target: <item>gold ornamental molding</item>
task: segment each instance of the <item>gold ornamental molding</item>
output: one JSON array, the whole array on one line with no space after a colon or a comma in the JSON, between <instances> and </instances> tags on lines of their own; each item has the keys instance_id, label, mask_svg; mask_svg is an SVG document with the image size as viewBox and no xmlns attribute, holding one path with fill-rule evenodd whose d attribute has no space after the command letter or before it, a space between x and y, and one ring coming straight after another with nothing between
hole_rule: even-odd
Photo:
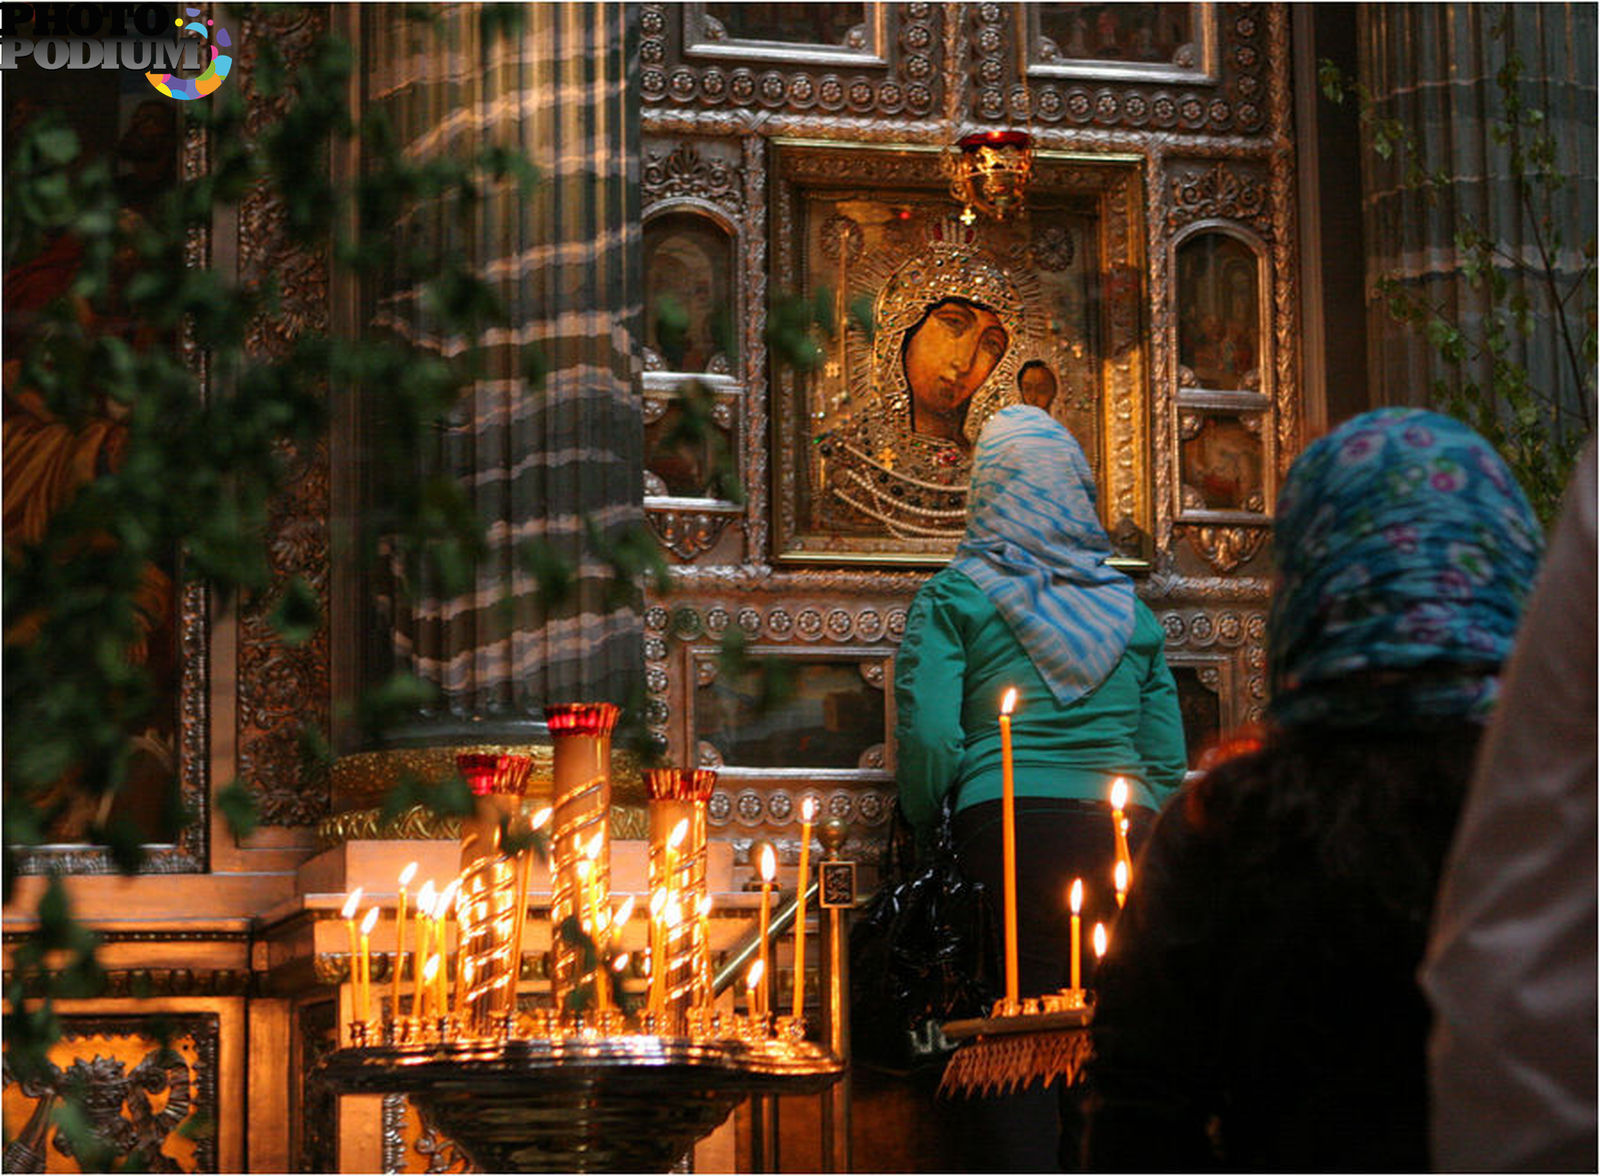
<instances>
[{"instance_id":1,"label":"gold ornamental molding","mask_svg":"<svg viewBox=\"0 0 1600 1176\"><path fill-rule=\"evenodd\" d=\"M456 756L463 753L528 755L533 761L526 795L531 799L550 800L553 783L553 749L549 743L527 744L481 744L420 748L403 748L353 754L339 758L331 769L332 795L337 817L362 808L381 808L385 797L404 778L438 781L456 775ZM638 756L629 750L613 748L611 755L613 796L622 802L643 804L646 799L642 781L643 764Z\"/></svg>"},{"instance_id":2,"label":"gold ornamental molding","mask_svg":"<svg viewBox=\"0 0 1600 1176\"><path fill-rule=\"evenodd\" d=\"M443 816L424 806L414 806L387 820L379 807L350 810L329 816L318 823L316 837L318 850L326 849L351 841L374 840L458 840L460 836L460 817ZM645 839L648 834L648 809L641 804L613 804L609 822L609 836L614 839Z\"/></svg>"}]
</instances>

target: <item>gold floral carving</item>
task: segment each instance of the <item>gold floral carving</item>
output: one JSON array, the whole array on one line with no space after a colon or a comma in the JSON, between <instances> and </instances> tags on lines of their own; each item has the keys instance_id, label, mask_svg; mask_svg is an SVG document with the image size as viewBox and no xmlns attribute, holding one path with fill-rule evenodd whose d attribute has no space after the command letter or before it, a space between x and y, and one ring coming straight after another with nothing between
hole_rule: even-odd
<instances>
[{"instance_id":1,"label":"gold floral carving","mask_svg":"<svg viewBox=\"0 0 1600 1176\"><path fill-rule=\"evenodd\" d=\"M1223 573L1232 572L1255 555L1261 549L1270 531L1265 527L1225 526L1208 526L1187 524L1175 529L1180 536L1187 537L1197 552L1215 569Z\"/></svg>"},{"instance_id":2,"label":"gold floral carving","mask_svg":"<svg viewBox=\"0 0 1600 1176\"><path fill-rule=\"evenodd\" d=\"M1232 168L1221 161L1207 168L1182 170L1171 182L1173 204L1167 215L1167 230L1174 232L1198 219L1220 218L1248 223L1269 240L1273 236L1274 225L1267 187L1249 170Z\"/></svg>"},{"instance_id":3,"label":"gold floral carving","mask_svg":"<svg viewBox=\"0 0 1600 1176\"><path fill-rule=\"evenodd\" d=\"M459 840L461 823L458 817L441 815L424 806L413 806L390 818L385 818L381 808L355 809L331 815L322 819L317 825L316 840L319 849L329 848L350 841L375 840ZM609 821L610 836L617 839L642 839L648 835L648 809L642 804L614 804Z\"/></svg>"},{"instance_id":4,"label":"gold floral carving","mask_svg":"<svg viewBox=\"0 0 1600 1176\"><path fill-rule=\"evenodd\" d=\"M508 745L494 744L394 749L360 753L339 758L331 768L335 807L341 811L378 804L403 777L438 780L455 775L457 754L468 753L527 755L533 760L529 782L529 796L548 796L553 782L553 748L547 743ZM628 801L644 799L641 774L643 766L636 755L626 748L612 748L613 795Z\"/></svg>"}]
</instances>

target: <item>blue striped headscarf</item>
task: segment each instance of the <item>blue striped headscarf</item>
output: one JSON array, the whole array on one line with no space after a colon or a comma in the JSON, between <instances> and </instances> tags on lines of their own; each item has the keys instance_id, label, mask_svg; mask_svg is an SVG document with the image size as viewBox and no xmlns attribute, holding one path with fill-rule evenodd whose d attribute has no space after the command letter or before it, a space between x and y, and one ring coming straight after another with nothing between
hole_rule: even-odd
<instances>
[{"instance_id":1,"label":"blue striped headscarf","mask_svg":"<svg viewBox=\"0 0 1600 1176\"><path fill-rule=\"evenodd\" d=\"M1124 652L1133 631L1135 594L1129 577L1105 564L1113 549L1096 513L1093 475L1077 441L1041 408L1016 404L994 414L984 426L974 450L966 533L950 566L970 577L994 604L1058 700L1065 705L1095 689L1108 676Z\"/></svg>"},{"instance_id":2,"label":"blue striped headscarf","mask_svg":"<svg viewBox=\"0 0 1600 1176\"><path fill-rule=\"evenodd\" d=\"M1498 693L1498 666L1509 654L1525 597L1536 574L1542 543L1538 522L1507 466L1486 440L1460 421L1418 409L1390 408L1359 415L1308 447L1294 463L1278 500L1274 544L1277 578L1268 623L1267 644L1273 691L1270 713L1278 723L1407 726L1420 719L1485 719Z\"/></svg>"}]
</instances>

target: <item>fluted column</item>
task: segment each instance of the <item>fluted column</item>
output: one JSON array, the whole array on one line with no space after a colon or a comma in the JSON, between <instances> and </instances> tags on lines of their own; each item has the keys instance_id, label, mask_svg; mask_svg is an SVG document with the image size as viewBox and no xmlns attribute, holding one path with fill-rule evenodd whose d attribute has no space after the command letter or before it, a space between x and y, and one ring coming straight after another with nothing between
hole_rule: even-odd
<instances>
[{"instance_id":1,"label":"fluted column","mask_svg":"<svg viewBox=\"0 0 1600 1176\"><path fill-rule=\"evenodd\" d=\"M394 741L415 744L543 739L545 704L574 701L629 702L642 666L638 593L619 586L602 552L642 519L642 446L636 332L639 316L638 114L628 95L635 40L622 4L560 3L516 6L522 28L497 35L491 27L507 10L476 4L429 6L432 21L419 24L402 5L362 6L364 79L368 106L385 111L408 157L469 159L488 145L520 150L539 172L531 192L521 193L513 181L490 184L465 225L453 213L450 198L412 212L394 231L403 244L439 245L487 280L507 307L508 318L469 337L445 336L431 325L418 285L433 274L398 275L369 303L370 322L410 337L423 353L452 356L474 347L484 364L417 474L443 469L465 486L488 529L488 555L474 565L471 590L447 595L436 582L408 583L409 592L377 590L381 606L365 651L369 680L390 667L406 668L441 689L444 705L419 712ZM571 568L569 590L557 600L544 590L522 556L532 547ZM529 352L537 352L543 380L529 379Z\"/></svg>"},{"instance_id":2,"label":"fluted column","mask_svg":"<svg viewBox=\"0 0 1600 1176\"><path fill-rule=\"evenodd\" d=\"M1497 77L1513 51L1525 66L1517 91L1524 105L1544 111L1559 165L1571 180L1556 196L1552 219L1563 236L1555 267L1564 290L1581 270L1580 246L1596 232L1596 9L1584 4L1362 4L1359 17L1360 77L1378 102L1378 116L1398 119L1422 147L1421 167L1450 177L1435 202L1404 186L1405 159L1380 159L1367 132L1363 155L1370 385L1379 403L1426 403L1437 380L1454 386L1458 377L1419 330L1393 320L1372 287L1387 274L1475 334L1487 309L1484 291L1472 288L1463 269L1469 257L1455 245L1455 233L1466 218L1531 265L1539 265L1539 252L1510 177L1508 145L1495 137L1492 124L1506 113ZM1547 313L1542 281L1503 260L1497 266L1510 283L1509 295L1525 294L1535 311L1532 332L1526 339L1513 332L1508 358L1528 368L1534 388L1562 396L1566 407L1582 419L1580 384L1553 315ZM1487 390L1492 372L1487 361L1465 367L1465 376ZM1491 36L1492 25L1504 17L1505 32Z\"/></svg>"}]
</instances>

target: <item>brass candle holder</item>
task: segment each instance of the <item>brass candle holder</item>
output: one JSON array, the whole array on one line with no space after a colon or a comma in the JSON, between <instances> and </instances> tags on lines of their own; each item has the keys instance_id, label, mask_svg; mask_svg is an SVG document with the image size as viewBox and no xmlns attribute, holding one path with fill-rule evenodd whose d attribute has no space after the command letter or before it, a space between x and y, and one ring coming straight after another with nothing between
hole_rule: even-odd
<instances>
[{"instance_id":1,"label":"brass candle holder","mask_svg":"<svg viewBox=\"0 0 1600 1176\"><path fill-rule=\"evenodd\" d=\"M519 899L525 904L526 893L520 884L524 855L505 852L504 836L522 824L522 802L533 761L529 755L463 753L457 756L458 767L475 797L474 813L463 822L461 838L461 896L459 908L455 1016L465 1033L487 1037L515 1005L518 961L513 958Z\"/></svg>"},{"instance_id":2,"label":"brass candle holder","mask_svg":"<svg viewBox=\"0 0 1600 1176\"><path fill-rule=\"evenodd\" d=\"M546 706L546 717L553 743L554 810L552 820L550 863L551 870L552 990L557 1010L565 1009L574 990L587 978L579 949L567 941L561 929L572 918L581 921L595 909L609 910L610 881L609 812L611 803L610 766L611 736L621 710L610 703L570 703ZM592 979L600 1000L607 979L597 970Z\"/></svg>"},{"instance_id":3,"label":"brass candle holder","mask_svg":"<svg viewBox=\"0 0 1600 1176\"><path fill-rule=\"evenodd\" d=\"M708 769L657 769L644 773L649 809L649 887L652 894L662 892L668 896L659 935L662 959L651 964L663 969L664 981L660 1005L652 1010L668 1031L678 1031L692 1006L710 1002L705 992L710 946L706 920L700 915L707 897L707 804L716 782L716 773Z\"/></svg>"}]
</instances>

